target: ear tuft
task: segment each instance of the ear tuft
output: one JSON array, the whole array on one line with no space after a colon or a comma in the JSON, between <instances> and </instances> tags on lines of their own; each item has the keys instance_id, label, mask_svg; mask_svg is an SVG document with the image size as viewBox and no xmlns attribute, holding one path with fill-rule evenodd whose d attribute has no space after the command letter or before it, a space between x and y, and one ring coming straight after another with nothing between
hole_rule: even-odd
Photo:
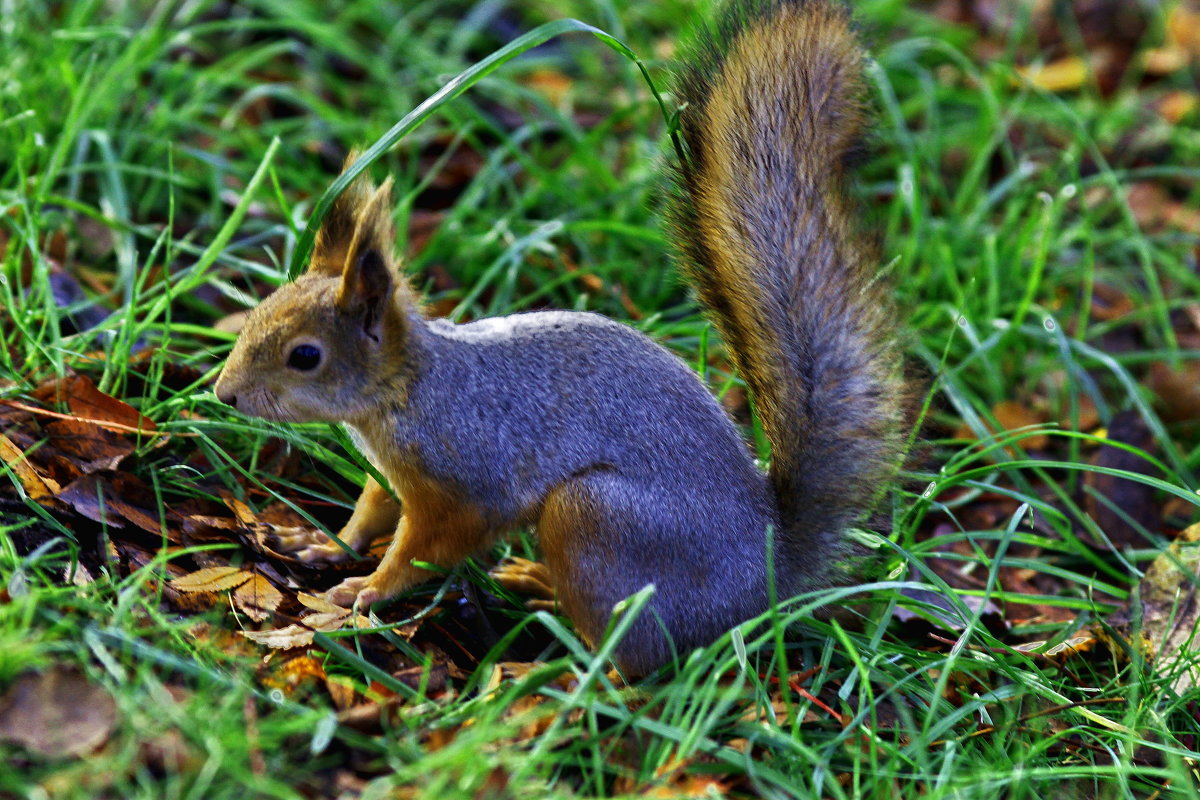
<instances>
[{"instance_id":1,"label":"ear tuft","mask_svg":"<svg viewBox=\"0 0 1200 800\"><path fill-rule=\"evenodd\" d=\"M309 272L334 276L340 274L347 259L358 228L360 219L376 197L378 191L368 175L364 173L350 184L334 202L323 221L315 239L313 252L308 267ZM354 149L348 153L342 168L343 175L361 156L360 150Z\"/></svg>"}]
</instances>

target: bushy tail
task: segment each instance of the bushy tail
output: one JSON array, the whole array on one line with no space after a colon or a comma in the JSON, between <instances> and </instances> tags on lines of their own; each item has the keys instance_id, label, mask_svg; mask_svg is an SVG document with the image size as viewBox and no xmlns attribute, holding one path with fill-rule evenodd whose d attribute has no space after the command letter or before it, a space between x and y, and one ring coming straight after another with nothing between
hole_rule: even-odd
<instances>
[{"instance_id":1,"label":"bushy tail","mask_svg":"<svg viewBox=\"0 0 1200 800\"><path fill-rule=\"evenodd\" d=\"M855 232L853 204L845 186L847 164L858 145L864 126L862 52L844 7L829 0L760 0L734 3L700 47L681 82L681 130L689 159L680 169L680 190L674 220L686 271L708 308L755 400L758 414L773 449L771 474L781 511L780 573L809 582L841 553L846 532L867 514L894 473L900 458L905 389L885 286L877 279L872 240Z\"/></svg>"}]
</instances>

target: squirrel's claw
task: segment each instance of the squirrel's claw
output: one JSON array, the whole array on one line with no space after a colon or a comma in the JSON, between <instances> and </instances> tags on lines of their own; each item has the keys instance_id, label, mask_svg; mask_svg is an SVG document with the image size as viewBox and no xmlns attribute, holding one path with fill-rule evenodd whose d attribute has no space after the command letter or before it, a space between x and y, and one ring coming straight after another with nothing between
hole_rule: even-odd
<instances>
[{"instance_id":1,"label":"squirrel's claw","mask_svg":"<svg viewBox=\"0 0 1200 800\"><path fill-rule=\"evenodd\" d=\"M328 590L324 595L324 599L336 605L346 608L354 607L356 601L359 608L364 610L372 604L383 598L381 594L377 589L370 586L369 576L356 576L345 580Z\"/></svg>"},{"instance_id":2,"label":"squirrel's claw","mask_svg":"<svg viewBox=\"0 0 1200 800\"><path fill-rule=\"evenodd\" d=\"M528 609L535 611L547 611L553 613L558 610L554 589L549 569L545 564L516 557L510 557L496 565L489 573L494 580L513 593L526 596L525 604Z\"/></svg>"},{"instance_id":3,"label":"squirrel's claw","mask_svg":"<svg viewBox=\"0 0 1200 800\"><path fill-rule=\"evenodd\" d=\"M319 531L309 528L293 528L277 531L272 538L279 552L286 553L304 562L325 562L343 560L349 558L350 554L334 540Z\"/></svg>"}]
</instances>

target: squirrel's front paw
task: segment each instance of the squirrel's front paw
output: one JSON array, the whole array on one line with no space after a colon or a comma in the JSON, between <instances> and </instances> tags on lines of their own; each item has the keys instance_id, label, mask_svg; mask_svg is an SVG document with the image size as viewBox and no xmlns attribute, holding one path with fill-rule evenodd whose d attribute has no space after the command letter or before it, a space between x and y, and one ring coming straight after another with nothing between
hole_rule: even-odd
<instances>
[{"instance_id":1,"label":"squirrel's front paw","mask_svg":"<svg viewBox=\"0 0 1200 800\"><path fill-rule=\"evenodd\" d=\"M370 576L357 576L345 580L328 590L324 596L326 600L336 605L346 608L352 608L356 603L360 609L365 609L375 602L384 599L384 594L370 584Z\"/></svg>"},{"instance_id":2,"label":"squirrel's front paw","mask_svg":"<svg viewBox=\"0 0 1200 800\"><path fill-rule=\"evenodd\" d=\"M304 562L328 562L348 559L351 555L337 542L319 531L308 528L279 529L275 534L274 541L279 551L290 555Z\"/></svg>"}]
</instances>

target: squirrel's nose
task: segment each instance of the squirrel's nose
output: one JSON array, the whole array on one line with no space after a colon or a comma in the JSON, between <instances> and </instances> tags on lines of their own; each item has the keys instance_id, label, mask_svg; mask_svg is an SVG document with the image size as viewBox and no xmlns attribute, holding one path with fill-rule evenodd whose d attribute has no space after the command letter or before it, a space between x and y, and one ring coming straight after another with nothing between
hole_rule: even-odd
<instances>
[{"instance_id":1,"label":"squirrel's nose","mask_svg":"<svg viewBox=\"0 0 1200 800\"><path fill-rule=\"evenodd\" d=\"M222 402L236 408L237 404L237 398L236 394L227 391L225 392L217 391L216 394L218 399Z\"/></svg>"}]
</instances>

